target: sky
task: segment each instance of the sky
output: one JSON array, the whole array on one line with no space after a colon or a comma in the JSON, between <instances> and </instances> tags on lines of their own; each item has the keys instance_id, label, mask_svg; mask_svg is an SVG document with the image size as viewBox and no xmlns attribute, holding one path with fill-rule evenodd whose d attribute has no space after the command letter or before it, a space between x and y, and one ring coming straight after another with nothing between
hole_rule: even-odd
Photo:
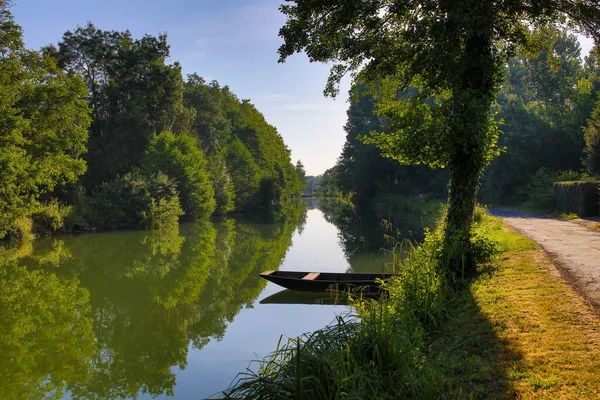
<instances>
[{"instance_id":1,"label":"sky","mask_svg":"<svg viewBox=\"0 0 600 400\"><path fill-rule=\"evenodd\" d=\"M58 43L66 31L86 25L89 20L100 29L121 31L129 29L134 37L167 33L171 51L171 62L180 61L185 75L195 72L208 81L217 80L221 86L228 85L240 99L249 99L265 117L268 123L275 126L292 152L292 161L302 160L308 175L318 175L334 165L345 141L344 125L346 121L347 95L350 84L348 80L343 82L337 99L324 98L323 92L329 69L326 65L309 62L305 54L295 54L283 64L279 64L277 50L282 41L278 34L279 29L285 22L285 17L277 10L282 0L20 0L15 0L11 10L17 23L23 27L25 43L28 48L37 49L45 45ZM583 53L587 53L592 44L590 40L582 42Z\"/></svg>"}]
</instances>

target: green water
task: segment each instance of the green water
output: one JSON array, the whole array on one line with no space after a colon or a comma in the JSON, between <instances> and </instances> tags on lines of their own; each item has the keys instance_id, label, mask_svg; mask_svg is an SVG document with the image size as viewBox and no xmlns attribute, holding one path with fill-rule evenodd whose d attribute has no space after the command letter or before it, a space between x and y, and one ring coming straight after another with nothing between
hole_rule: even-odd
<instances>
[{"instance_id":1,"label":"green water","mask_svg":"<svg viewBox=\"0 0 600 400\"><path fill-rule=\"evenodd\" d=\"M384 271L388 258L377 249L383 244L383 232L378 221L368 224L375 231L364 235L336 220L339 216L326 215L312 203L304 214L279 223L259 223L230 219L222 221L182 225L171 232L116 232L46 239L41 239L29 246L1 249L0 280L0 399L59 398L205 398L227 387L239 371L243 371L250 361L273 350L281 335L294 336L320 328L348 310L346 306L293 304L259 304L262 300L280 291L278 287L259 278L257 273L271 269L318 271Z\"/></svg>"}]
</instances>

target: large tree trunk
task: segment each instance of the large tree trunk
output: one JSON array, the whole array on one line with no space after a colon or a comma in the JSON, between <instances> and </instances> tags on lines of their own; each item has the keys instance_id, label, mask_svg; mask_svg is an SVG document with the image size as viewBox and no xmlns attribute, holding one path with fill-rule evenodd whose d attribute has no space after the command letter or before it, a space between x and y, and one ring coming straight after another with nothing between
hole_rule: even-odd
<instances>
[{"instance_id":1,"label":"large tree trunk","mask_svg":"<svg viewBox=\"0 0 600 400\"><path fill-rule=\"evenodd\" d=\"M480 176L485 166L489 150L489 144L485 144L490 140L487 133L490 127L488 108L489 101L483 96L477 96L473 90L464 90L462 88L454 92L455 110L451 128L453 133L452 155L448 166L450 173L448 205L449 205L446 221L444 243L442 251L441 267L458 279L462 278L475 272L474 248L471 244L471 228L478 189Z\"/></svg>"},{"instance_id":2,"label":"large tree trunk","mask_svg":"<svg viewBox=\"0 0 600 400\"><path fill-rule=\"evenodd\" d=\"M494 137L489 135L491 127L489 118L490 107L494 98L498 73L498 64L492 52L493 22L486 19L495 14L490 10L494 4L489 1L471 0L452 3L451 14L456 21L464 21L464 14L474 13L470 19L469 35L465 37L462 30L457 30L456 40L458 52L457 63L454 69L456 73L452 87L453 97L452 113L449 119L452 138L449 167L450 173L448 208L442 256L442 268L456 278L460 279L475 272L474 248L471 244L471 228L480 176L486 164Z\"/></svg>"},{"instance_id":3,"label":"large tree trunk","mask_svg":"<svg viewBox=\"0 0 600 400\"><path fill-rule=\"evenodd\" d=\"M454 161L450 166L450 174L448 208L444 236L444 244L442 254L442 267L454 277L460 279L472 274L476 268L471 245L471 228L479 182L479 176L480 168L476 168L468 159Z\"/></svg>"}]
</instances>

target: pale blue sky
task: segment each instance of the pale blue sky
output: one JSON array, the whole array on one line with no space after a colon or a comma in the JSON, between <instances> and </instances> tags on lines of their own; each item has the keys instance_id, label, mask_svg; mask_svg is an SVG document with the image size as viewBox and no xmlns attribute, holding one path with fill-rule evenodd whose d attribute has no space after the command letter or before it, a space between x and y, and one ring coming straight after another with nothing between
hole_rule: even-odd
<instances>
[{"instance_id":1,"label":"pale blue sky","mask_svg":"<svg viewBox=\"0 0 600 400\"><path fill-rule=\"evenodd\" d=\"M16 0L12 9L16 22L23 26L26 45L34 49L60 40L64 32L91 21L102 30L130 30L135 37L166 32L171 46L172 61L180 61L185 74L195 72L209 81L215 78L222 85L228 85L241 99L248 98L264 115L269 123L275 126L292 152L293 161L302 160L309 175L317 175L334 165L346 138L343 129L346 119L348 81L344 84L337 100L324 98L322 92L328 73L328 66L309 63L305 55L294 55L284 64L277 64L277 49L282 42L278 35L279 28L284 24L285 18L277 9L282 0L159 0ZM588 52L592 42L583 43L584 53Z\"/></svg>"},{"instance_id":2,"label":"pale blue sky","mask_svg":"<svg viewBox=\"0 0 600 400\"><path fill-rule=\"evenodd\" d=\"M348 82L343 88L339 97L335 100L324 98L322 92L328 73L328 66L309 63L305 55L294 55L284 64L277 64L277 49L282 42L278 35L279 28L284 24L285 18L277 9L282 0L224 0L218 1L184 0L159 1L155 0L16 0L12 9L16 22L23 26L26 46L33 49L60 41L64 33L90 21L103 30L130 30L135 37L166 32L171 46L171 60L181 62L185 74L195 72L209 81L215 78L222 85L228 85L239 98L249 98L264 115L267 121L275 126L292 152L292 161L302 160L309 175L315 175L334 165L345 140L344 126L346 119Z\"/></svg>"}]
</instances>

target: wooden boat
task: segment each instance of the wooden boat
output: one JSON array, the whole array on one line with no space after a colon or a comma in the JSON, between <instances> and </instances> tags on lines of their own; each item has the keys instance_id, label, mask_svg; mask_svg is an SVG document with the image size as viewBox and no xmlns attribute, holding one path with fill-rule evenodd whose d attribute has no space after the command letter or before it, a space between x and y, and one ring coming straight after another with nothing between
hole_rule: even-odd
<instances>
[{"instance_id":1,"label":"wooden boat","mask_svg":"<svg viewBox=\"0 0 600 400\"><path fill-rule=\"evenodd\" d=\"M364 287L366 291L377 291L381 280L385 281L396 274L372 273L341 273L319 272L281 271L275 271L271 270L258 274L263 278L290 290L321 292L328 290L335 290L346 291Z\"/></svg>"}]
</instances>

